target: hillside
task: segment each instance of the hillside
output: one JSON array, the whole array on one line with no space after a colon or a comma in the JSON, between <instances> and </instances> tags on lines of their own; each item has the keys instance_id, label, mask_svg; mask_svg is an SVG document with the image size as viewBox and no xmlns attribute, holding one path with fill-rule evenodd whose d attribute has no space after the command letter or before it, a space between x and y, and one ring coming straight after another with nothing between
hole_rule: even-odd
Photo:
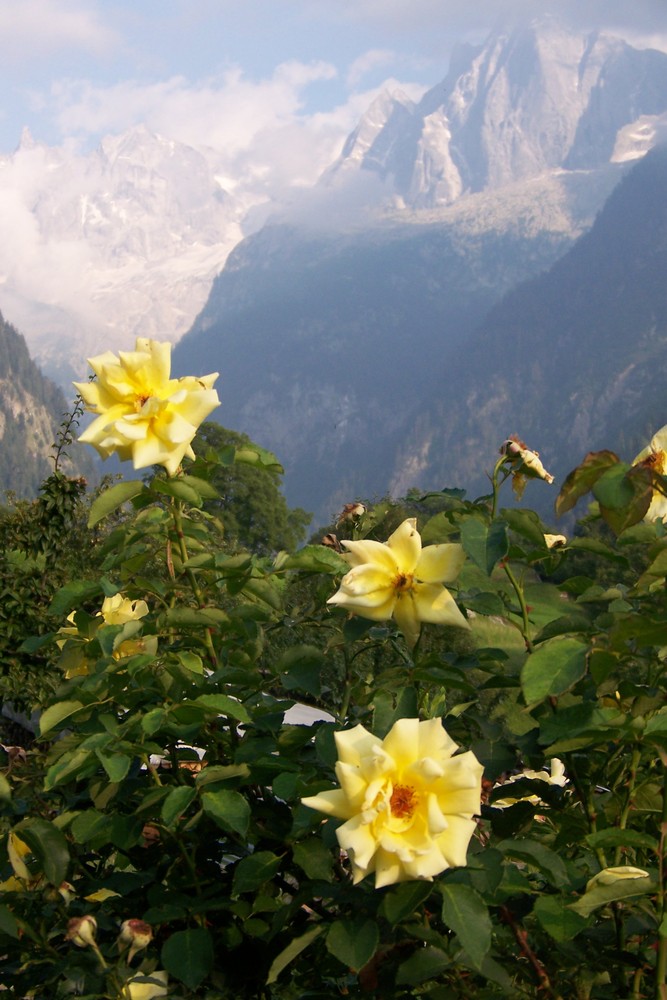
<instances>
[{"instance_id":1,"label":"hillside","mask_svg":"<svg viewBox=\"0 0 667 1000\"><path fill-rule=\"evenodd\" d=\"M0 314L0 491L11 490L21 497L35 496L42 480L53 470L49 458L63 415L72 405L55 384L43 376L31 358L25 340ZM76 470L90 475L94 468L92 460L81 446L74 445L69 451L74 460Z\"/></svg>"},{"instance_id":2,"label":"hillside","mask_svg":"<svg viewBox=\"0 0 667 1000\"><path fill-rule=\"evenodd\" d=\"M548 272L518 286L493 308L471 337L465 353L453 353L439 368L442 390L416 418L395 467L392 488L398 492L410 485L465 485L485 489L485 470L491 467L501 439L514 432L539 451L548 469L560 479L591 449L611 447L630 460L658 428L667 423L667 281L667 147L660 147L647 154L617 186L592 227ZM421 465L416 476L414 454L421 455Z\"/></svg>"}]
</instances>

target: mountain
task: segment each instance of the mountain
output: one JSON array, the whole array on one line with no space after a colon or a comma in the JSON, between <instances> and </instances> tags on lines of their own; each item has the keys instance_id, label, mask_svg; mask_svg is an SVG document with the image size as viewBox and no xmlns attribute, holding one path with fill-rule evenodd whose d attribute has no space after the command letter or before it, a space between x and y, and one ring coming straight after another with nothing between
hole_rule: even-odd
<instances>
[{"instance_id":1,"label":"mountain","mask_svg":"<svg viewBox=\"0 0 667 1000\"><path fill-rule=\"evenodd\" d=\"M614 37L571 35L550 19L507 31L498 29L482 47L459 49L446 79L415 105L402 94L382 95L347 141L341 157L323 177L310 211L264 228L235 247L190 332L177 345L174 358L178 372L220 370L221 419L276 451L286 467L285 489L289 502L312 509L323 523L346 501L422 485L430 487L459 475L458 486L480 471L474 463L446 464L457 447L448 427L465 428L468 408L479 404L471 347L476 328L513 287L552 268L588 229L618 182L660 137L667 117L667 54L636 50ZM349 206L362 180L393 207L351 224ZM490 335L474 351L518 364L512 337L496 339ZM589 372L590 392L605 391L602 366ZM489 434L521 432L489 420ZM549 301L555 324L567 310ZM459 397L459 383L469 385L469 398ZM539 324L540 303L536 301L533 325ZM561 333L553 330L552 353Z\"/></svg>"},{"instance_id":2,"label":"mountain","mask_svg":"<svg viewBox=\"0 0 667 1000\"><path fill-rule=\"evenodd\" d=\"M33 354L48 373L65 385L75 375L86 375L85 357L106 350L133 347L136 335L175 340L190 327L231 247L240 239L240 208L221 186L211 165L203 153L138 126L116 137L109 137L87 155L65 147L53 148L35 142L27 130L14 154L0 158L0 230L5 234L0 251L0 307L24 332Z\"/></svg>"},{"instance_id":3,"label":"mountain","mask_svg":"<svg viewBox=\"0 0 667 1000\"><path fill-rule=\"evenodd\" d=\"M24 338L0 315L0 493L10 489L20 497L36 496L40 483L54 470L49 458L64 415L72 407L59 388L42 374L31 358ZM74 460L65 471L92 474L93 462L80 446L74 444L67 450Z\"/></svg>"},{"instance_id":4,"label":"mountain","mask_svg":"<svg viewBox=\"0 0 667 1000\"><path fill-rule=\"evenodd\" d=\"M637 50L620 39L601 33L582 35L565 30L554 18L544 17L518 26L497 28L481 47L459 46L453 53L448 75L415 105L401 94L380 96L349 138L337 162L327 171L324 181L332 185L361 170L369 171L388 181L399 203L413 208L429 208L449 204L466 193L500 189L523 178L531 178L552 170L597 170L612 161L632 159L645 153L647 132L664 127L667 108L667 54L653 50ZM636 137L628 126L643 118Z\"/></svg>"},{"instance_id":5,"label":"mountain","mask_svg":"<svg viewBox=\"0 0 667 1000\"><path fill-rule=\"evenodd\" d=\"M464 352L452 352L438 372L443 391L417 414L396 462L391 487L398 495L408 486L465 485L476 491L487 488L486 471L492 467L502 440L515 432L539 453L547 469L561 481L589 450L612 448L629 461L667 421L664 387L667 377L667 145L652 150L619 182L592 227L548 272L518 286L493 308L469 339ZM545 505L553 500L547 488L539 484ZM416 471L414 455L421 457Z\"/></svg>"}]
</instances>

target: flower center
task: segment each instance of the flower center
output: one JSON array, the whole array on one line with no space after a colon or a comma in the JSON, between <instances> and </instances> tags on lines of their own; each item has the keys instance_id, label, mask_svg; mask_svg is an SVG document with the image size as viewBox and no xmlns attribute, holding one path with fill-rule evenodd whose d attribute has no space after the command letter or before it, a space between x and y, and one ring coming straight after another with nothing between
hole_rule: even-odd
<instances>
[{"instance_id":1,"label":"flower center","mask_svg":"<svg viewBox=\"0 0 667 1000\"><path fill-rule=\"evenodd\" d=\"M134 407L136 413L140 412L145 403L151 398L150 395L141 395L136 397Z\"/></svg>"},{"instance_id":2,"label":"flower center","mask_svg":"<svg viewBox=\"0 0 667 1000\"><path fill-rule=\"evenodd\" d=\"M410 590L413 585L413 574L406 574L400 573L394 578L393 585L399 595Z\"/></svg>"},{"instance_id":3,"label":"flower center","mask_svg":"<svg viewBox=\"0 0 667 1000\"><path fill-rule=\"evenodd\" d=\"M403 819L407 819L412 816L417 805L417 798L415 790L412 786L404 785L395 785L390 800L390 807L392 815L397 818Z\"/></svg>"}]
</instances>

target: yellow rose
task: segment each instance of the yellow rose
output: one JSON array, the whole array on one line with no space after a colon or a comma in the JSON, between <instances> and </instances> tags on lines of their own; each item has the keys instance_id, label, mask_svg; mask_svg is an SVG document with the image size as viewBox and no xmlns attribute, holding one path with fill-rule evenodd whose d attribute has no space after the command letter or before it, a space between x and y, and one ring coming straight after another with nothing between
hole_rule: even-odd
<instances>
[{"instance_id":1,"label":"yellow rose","mask_svg":"<svg viewBox=\"0 0 667 1000\"><path fill-rule=\"evenodd\" d=\"M396 722L383 741L360 726L335 734L339 759L336 765L336 774L341 788L302 799L308 807L347 821L336 830L339 846L350 856L355 884L374 872L376 888L411 879L430 879L449 867L465 865L468 844L476 825L473 816L480 811L482 766L471 751L455 755L457 748L438 720L403 719Z\"/></svg>"},{"instance_id":2,"label":"yellow rose","mask_svg":"<svg viewBox=\"0 0 667 1000\"><path fill-rule=\"evenodd\" d=\"M422 547L421 538L416 528L416 519L408 518L396 529L386 543L370 540L342 540L341 544L349 550L345 557L352 567L342 580L339 590L328 600L328 604L341 605L363 617L377 621L387 620L393 616L410 647L416 645L422 622L469 628L468 623L443 583L454 581L464 561L465 554L461 545L449 543Z\"/></svg>"},{"instance_id":3,"label":"yellow rose","mask_svg":"<svg viewBox=\"0 0 667 1000\"><path fill-rule=\"evenodd\" d=\"M663 426L653 437L649 445L640 452L633 461L632 465L643 465L658 474L663 475L667 474L667 426ZM649 508L644 516L644 520L650 522L667 517L667 496L657 490L654 490Z\"/></svg>"},{"instance_id":4,"label":"yellow rose","mask_svg":"<svg viewBox=\"0 0 667 1000\"><path fill-rule=\"evenodd\" d=\"M82 442L92 444L104 459L115 452L122 461L132 459L135 470L158 463L164 466L171 476L175 473L185 456L195 458L190 444L199 426L219 404L217 392L212 388L218 373L196 378L190 375L179 379L170 379L171 357L171 344L138 337L135 352L119 352L118 357L109 351L88 360L97 377L94 382L74 383L89 411L99 414L78 439Z\"/></svg>"}]
</instances>

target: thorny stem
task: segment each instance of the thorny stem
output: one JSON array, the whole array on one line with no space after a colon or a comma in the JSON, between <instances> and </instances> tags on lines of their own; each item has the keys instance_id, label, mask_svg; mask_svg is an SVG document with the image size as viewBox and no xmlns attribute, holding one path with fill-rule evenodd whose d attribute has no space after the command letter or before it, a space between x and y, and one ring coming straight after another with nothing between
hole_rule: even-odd
<instances>
[{"instance_id":1,"label":"thorny stem","mask_svg":"<svg viewBox=\"0 0 667 1000\"><path fill-rule=\"evenodd\" d=\"M181 502L173 499L171 507L180 556L184 566L187 561L188 555L181 512ZM205 602L194 572L190 568L185 568L185 573L187 577L199 609L205 608ZM212 666L217 669L219 665L211 634L211 630L207 627L204 632L207 650Z\"/></svg>"},{"instance_id":2,"label":"thorny stem","mask_svg":"<svg viewBox=\"0 0 667 1000\"><path fill-rule=\"evenodd\" d=\"M510 928L520 949L521 954L529 961L537 976L540 988L546 991L553 1000L562 1000L561 996L552 985L547 972L542 963L529 945L527 931L518 925L508 907L501 905L500 910L501 918Z\"/></svg>"},{"instance_id":3,"label":"thorny stem","mask_svg":"<svg viewBox=\"0 0 667 1000\"><path fill-rule=\"evenodd\" d=\"M633 803L633 798L638 766L640 761L641 751L637 746L632 753L630 765L630 773L627 788L627 796L625 805L620 816L618 825L620 829L626 829L628 819ZM622 858L622 847L620 844L616 849L614 862L617 866L621 864Z\"/></svg>"},{"instance_id":4,"label":"thorny stem","mask_svg":"<svg viewBox=\"0 0 667 1000\"><path fill-rule=\"evenodd\" d=\"M533 652L533 645L529 635L530 624L528 614L528 608L525 599L522 587L516 578L511 568L507 562L503 562L503 569L514 590L521 609L522 623L521 633L523 637L526 648L529 653Z\"/></svg>"},{"instance_id":5,"label":"thorny stem","mask_svg":"<svg viewBox=\"0 0 667 1000\"><path fill-rule=\"evenodd\" d=\"M661 752L661 757L663 765L663 797L660 838L658 852L658 864L659 884L657 897L658 911L657 915L659 920L658 933L659 938L656 968L656 1000L667 1000L667 863L667 755Z\"/></svg>"},{"instance_id":6,"label":"thorny stem","mask_svg":"<svg viewBox=\"0 0 667 1000\"><path fill-rule=\"evenodd\" d=\"M492 505L491 514L492 518L496 517L499 495L499 490L510 474L508 470L502 468L507 459L507 455L501 454L501 458L497 461L491 476L492 490ZM504 473L502 479L498 480L501 469Z\"/></svg>"}]
</instances>

